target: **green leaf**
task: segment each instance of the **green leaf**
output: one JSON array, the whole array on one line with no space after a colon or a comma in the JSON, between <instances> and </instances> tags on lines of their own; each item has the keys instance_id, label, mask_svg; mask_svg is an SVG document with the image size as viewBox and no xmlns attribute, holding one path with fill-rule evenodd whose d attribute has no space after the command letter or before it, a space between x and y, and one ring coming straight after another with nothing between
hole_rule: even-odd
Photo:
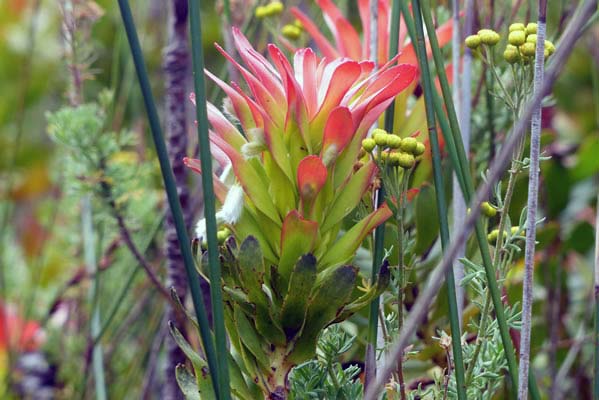
<instances>
[{"instance_id":1,"label":"green leaf","mask_svg":"<svg viewBox=\"0 0 599 400\"><path fill-rule=\"evenodd\" d=\"M429 185L423 185L416 199L415 211L416 227L416 243L414 248L414 252L419 255L427 251L434 242L438 236L439 230L439 221L435 198L435 189Z\"/></svg>"},{"instance_id":2,"label":"green leaf","mask_svg":"<svg viewBox=\"0 0 599 400\"><path fill-rule=\"evenodd\" d=\"M234 310L234 318L240 340L255 358L259 365L263 370L267 369L270 363L268 357L263 348L263 343L260 338L255 329L255 327L240 308L236 307Z\"/></svg>"},{"instance_id":3,"label":"green leaf","mask_svg":"<svg viewBox=\"0 0 599 400\"><path fill-rule=\"evenodd\" d=\"M366 236L376 227L387 220L392 214L388 206L385 204L353 226L350 230L343 234L339 240L328 249L319 262L318 269L322 270L329 267L337 266L346 262L350 261Z\"/></svg>"},{"instance_id":4,"label":"green leaf","mask_svg":"<svg viewBox=\"0 0 599 400\"><path fill-rule=\"evenodd\" d=\"M243 287L247 292L250 302L256 306L255 321L258 332L272 344L282 345L286 342L284 333L280 327L276 325L275 310L271 302L264 292L262 286L264 283L264 263L259 242L252 236L248 236L241 245L238 256L238 260L240 271L240 278L243 283Z\"/></svg>"},{"instance_id":5,"label":"green leaf","mask_svg":"<svg viewBox=\"0 0 599 400\"><path fill-rule=\"evenodd\" d=\"M186 400L201 400L200 392L194 377L187 369L183 364L176 365L176 379L179 386Z\"/></svg>"},{"instance_id":6,"label":"green leaf","mask_svg":"<svg viewBox=\"0 0 599 400\"><path fill-rule=\"evenodd\" d=\"M207 364L195 350L191 346L171 321L168 322L169 329L172 336L178 346L183 352L192 364L196 376L197 386L202 395L202 399L216 399L213 389L211 378Z\"/></svg>"},{"instance_id":7,"label":"green leaf","mask_svg":"<svg viewBox=\"0 0 599 400\"><path fill-rule=\"evenodd\" d=\"M299 363L311 358L315 353L317 339L322 330L336 318L348 301L354 288L357 275L357 268L350 266L341 266L330 272L326 272L320 284L311 297L308 307L304 328L301 335L297 340L288 360Z\"/></svg>"},{"instance_id":8,"label":"green leaf","mask_svg":"<svg viewBox=\"0 0 599 400\"><path fill-rule=\"evenodd\" d=\"M344 307L342 312L338 315L334 322L335 323L344 321L356 312L370 304L373 299L381 295L387 288L390 282L390 272L388 259L385 259L381 267L375 284L369 288L369 290L361 296L348 304Z\"/></svg>"},{"instance_id":9,"label":"green leaf","mask_svg":"<svg viewBox=\"0 0 599 400\"><path fill-rule=\"evenodd\" d=\"M284 300L281 315L281 324L288 340L292 339L301 329L305 319L309 296L316 279L316 258L311 254L306 254L299 259L291 275L289 283L289 288Z\"/></svg>"},{"instance_id":10,"label":"green leaf","mask_svg":"<svg viewBox=\"0 0 599 400\"><path fill-rule=\"evenodd\" d=\"M278 267L278 271L282 278L284 287L288 281L293 267L301 256L312 251L316 242L318 231L318 224L313 221L305 220L295 209L287 214L284 220L281 235L281 255Z\"/></svg>"},{"instance_id":11,"label":"green leaf","mask_svg":"<svg viewBox=\"0 0 599 400\"><path fill-rule=\"evenodd\" d=\"M375 164L371 161L358 170L349 180L344 187L339 190L333 201L328 209L328 213L321 227L321 233L324 233L334 226L342 221L344 217L356 208L360 202L365 191L371 183L373 176L377 169Z\"/></svg>"}]
</instances>

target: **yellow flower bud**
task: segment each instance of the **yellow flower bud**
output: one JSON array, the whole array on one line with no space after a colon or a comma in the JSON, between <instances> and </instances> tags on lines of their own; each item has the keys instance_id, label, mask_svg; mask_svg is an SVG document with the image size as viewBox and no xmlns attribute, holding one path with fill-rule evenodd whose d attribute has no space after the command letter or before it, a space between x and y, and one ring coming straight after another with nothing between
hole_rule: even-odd
<instances>
[{"instance_id":1,"label":"yellow flower bud","mask_svg":"<svg viewBox=\"0 0 599 400\"><path fill-rule=\"evenodd\" d=\"M371 138L367 138L362 141L362 146L365 151L369 153L372 152L376 144L375 140Z\"/></svg>"},{"instance_id":2,"label":"yellow flower bud","mask_svg":"<svg viewBox=\"0 0 599 400\"><path fill-rule=\"evenodd\" d=\"M496 32L494 30L488 29L482 29L478 31L478 35L480 38L482 43L487 45L492 46L496 45L500 40L500 35Z\"/></svg>"},{"instance_id":3,"label":"yellow flower bud","mask_svg":"<svg viewBox=\"0 0 599 400\"><path fill-rule=\"evenodd\" d=\"M520 227L518 226L515 226L511 227L510 233L511 235L515 235L520 231Z\"/></svg>"},{"instance_id":4,"label":"yellow flower bud","mask_svg":"<svg viewBox=\"0 0 599 400\"><path fill-rule=\"evenodd\" d=\"M481 38L477 35L471 35L467 37L466 36L465 42L466 46L471 49L477 49L481 42Z\"/></svg>"},{"instance_id":5,"label":"yellow flower bud","mask_svg":"<svg viewBox=\"0 0 599 400\"><path fill-rule=\"evenodd\" d=\"M283 26L281 30L282 35L287 38L293 40L294 40L298 39L301 35L301 29L294 25L288 24L284 26Z\"/></svg>"},{"instance_id":6,"label":"yellow flower bud","mask_svg":"<svg viewBox=\"0 0 599 400\"><path fill-rule=\"evenodd\" d=\"M535 57L535 44L530 42L527 42L520 46L520 52L525 56Z\"/></svg>"},{"instance_id":7,"label":"yellow flower bud","mask_svg":"<svg viewBox=\"0 0 599 400\"><path fill-rule=\"evenodd\" d=\"M409 137L402 139L401 144L399 148L404 152L414 154L415 151L418 143L416 139L412 137Z\"/></svg>"},{"instance_id":8,"label":"yellow flower bud","mask_svg":"<svg viewBox=\"0 0 599 400\"><path fill-rule=\"evenodd\" d=\"M230 235L231 233L229 229L227 228L225 228L217 232L217 239L219 243L219 244L223 244Z\"/></svg>"},{"instance_id":9,"label":"yellow flower bud","mask_svg":"<svg viewBox=\"0 0 599 400\"><path fill-rule=\"evenodd\" d=\"M488 234L487 238L490 243L494 244L497 240L499 231L498 229L494 229Z\"/></svg>"},{"instance_id":10,"label":"yellow flower bud","mask_svg":"<svg viewBox=\"0 0 599 400\"><path fill-rule=\"evenodd\" d=\"M380 160L383 162L387 162L389 159L390 154L389 151L384 151L380 153Z\"/></svg>"},{"instance_id":11,"label":"yellow flower bud","mask_svg":"<svg viewBox=\"0 0 599 400\"><path fill-rule=\"evenodd\" d=\"M514 23L509 26L509 31L510 33L516 31L525 31L526 29L525 25L522 23Z\"/></svg>"},{"instance_id":12,"label":"yellow flower bud","mask_svg":"<svg viewBox=\"0 0 599 400\"><path fill-rule=\"evenodd\" d=\"M402 141L402 139L398 136L394 134L390 134L387 138L387 143L388 147L392 149L396 149L400 148Z\"/></svg>"},{"instance_id":13,"label":"yellow flower bud","mask_svg":"<svg viewBox=\"0 0 599 400\"><path fill-rule=\"evenodd\" d=\"M423 143L419 142L418 142L415 149L413 153L416 157L419 157L423 155L425 151L425 146ZM417 159L418 161L418 158Z\"/></svg>"},{"instance_id":14,"label":"yellow flower bud","mask_svg":"<svg viewBox=\"0 0 599 400\"><path fill-rule=\"evenodd\" d=\"M528 42L536 44L537 40L537 35L535 34L528 34L526 38L526 42Z\"/></svg>"},{"instance_id":15,"label":"yellow flower bud","mask_svg":"<svg viewBox=\"0 0 599 400\"><path fill-rule=\"evenodd\" d=\"M274 1L267 5L266 6L267 12L267 16L274 16L279 14L283 12L284 8L284 6L282 2L278 1Z\"/></svg>"},{"instance_id":16,"label":"yellow flower bud","mask_svg":"<svg viewBox=\"0 0 599 400\"><path fill-rule=\"evenodd\" d=\"M268 10L266 6L257 6L255 10L255 16L256 18L261 19L267 16L268 14Z\"/></svg>"},{"instance_id":17,"label":"yellow flower bud","mask_svg":"<svg viewBox=\"0 0 599 400\"><path fill-rule=\"evenodd\" d=\"M509 44L516 46L522 45L527 39L525 33L522 31L518 30L509 33L508 40Z\"/></svg>"},{"instance_id":18,"label":"yellow flower bud","mask_svg":"<svg viewBox=\"0 0 599 400\"><path fill-rule=\"evenodd\" d=\"M396 167L400 165L400 153L398 152L392 152L391 154L390 152L389 159L390 165Z\"/></svg>"},{"instance_id":19,"label":"yellow flower bud","mask_svg":"<svg viewBox=\"0 0 599 400\"><path fill-rule=\"evenodd\" d=\"M526 27L526 31L527 35L534 34L538 33L537 32L537 25L538 24L530 22L532 23L528 23Z\"/></svg>"},{"instance_id":20,"label":"yellow flower bud","mask_svg":"<svg viewBox=\"0 0 599 400\"><path fill-rule=\"evenodd\" d=\"M553 54L555 51L555 47L553 43L551 41L545 40L545 42L544 46L547 51L549 56Z\"/></svg>"},{"instance_id":21,"label":"yellow flower bud","mask_svg":"<svg viewBox=\"0 0 599 400\"><path fill-rule=\"evenodd\" d=\"M519 51L518 51L517 47L516 47L512 45L508 45L505 50L503 54L504 59L508 62L508 63L513 64L519 61L520 57Z\"/></svg>"},{"instance_id":22,"label":"yellow flower bud","mask_svg":"<svg viewBox=\"0 0 599 400\"><path fill-rule=\"evenodd\" d=\"M300 29L301 30L305 29L304 28L304 27L301 21L297 19L295 19L293 23L293 25L294 25Z\"/></svg>"},{"instance_id":23,"label":"yellow flower bud","mask_svg":"<svg viewBox=\"0 0 599 400\"><path fill-rule=\"evenodd\" d=\"M398 158L398 165L405 169L409 169L413 167L415 163L415 159L413 155L408 153L401 153L400 151Z\"/></svg>"},{"instance_id":24,"label":"yellow flower bud","mask_svg":"<svg viewBox=\"0 0 599 400\"><path fill-rule=\"evenodd\" d=\"M489 218L490 218L494 217L497 213L497 212L496 208L492 206L489 202L483 202L481 205L481 211L483 215Z\"/></svg>"},{"instance_id":25,"label":"yellow flower bud","mask_svg":"<svg viewBox=\"0 0 599 400\"><path fill-rule=\"evenodd\" d=\"M386 147L388 144L387 140L388 134L385 130L378 128L377 128L372 131L372 137L375 141L376 145L383 147Z\"/></svg>"}]
</instances>

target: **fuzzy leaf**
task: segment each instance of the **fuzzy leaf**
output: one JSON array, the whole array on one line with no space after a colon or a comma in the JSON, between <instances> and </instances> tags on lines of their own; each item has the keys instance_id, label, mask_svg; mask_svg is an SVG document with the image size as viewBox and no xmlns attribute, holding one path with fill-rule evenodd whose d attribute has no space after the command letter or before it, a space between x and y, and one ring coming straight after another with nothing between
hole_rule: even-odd
<instances>
[{"instance_id":1,"label":"fuzzy leaf","mask_svg":"<svg viewBox=\"0 0 599 400\"><path fill-rule=\"evenodd\" d=\"M328 210L329 210L321 227L321 233L325 233L330 229L343 220L343 218L356 208L361 200L364 193L372 182L373 177L377 170L376 166L373 162L369 162L355 173L351 177L345 186L340 189Z\"/></svg>"},{"instance_id":2,"label":"fuzzy leaf","mask_svg":"<svg viewBox=\"0 0 599 400\"><path fill-rule=\"evenodd\" d=\"M319 270L333 266L339 265L350 260L365 238L372 230L392 216L392 213L387 205L385 204L356 224L348 231L334 244L328 249L322 258L319 263Z\"/></svg>"},{"instance_id":3,"label":"fuzzy leaf","mask_svg":"<svg viewBox=\"0 0 599 400\"><path fill-rule=\"evenodd\" d=\"M288 291L283 303L281 314L281 323L288 340L292 339L301 329L305 319L309 296L316 279L316 258L311 254L306 254L300 258L291 274Z\"/></svg>"},{"instance_id":4,"label":"fuzzy leaf","mask_svg":"<svg viewBox=\"0 0 599 400\"><path fill-rule=\"evenodd\" d=\"M248 349L255 358L259 365L264 371L269 367L269 361L268 357L264 351L262 346L262 342L253 325L248 319L244 313L239 307L235 307L234 312L234 319L239 337L244 346Z\"/></svg>"},{"instance_id":5,"label":"fuzzy leaf","mask_svg":"<svg viewBox=\"0 0 599 400\"><path fill-rule=\"evenodd\" d=\"M184 364L180 364L176 366L176 378L178 385L182 392L186 400L201 400L200 391L194 377L187 369ZM208 395L203 398L207 399Z\"/></svg>"},{"instance_id":6,"label":"fuzzy leaf","mask_svg":"<svg viewBox=\"0 0 599 400\"><path fill-rule=\"evenodd\" d=\"M283 227L281 233L281 255L279 263L279 273L283 279L284 284L288 281L293 267L301 255L311 252L316 242L318 230L318 225L316 222L303 219L297 211L294 210L287 214L283 223Z\"/></svg>"},{"instance_id":7,"label":"fuzzy leaf","mask_svg":"<svg viewBox=\"0 0 599 400\"><path fill-rule=\"evenodd\" d=\"M288 359L294 362L302 362L313 356L315 352L317 339L322 330L332 322L342 310L349 298L354 288L357 275L357 268L350 266L341 266L330 272L325 275L322 281L311 297L309 303L304 328L295 345Z\"/></svg>"}]
</instances>

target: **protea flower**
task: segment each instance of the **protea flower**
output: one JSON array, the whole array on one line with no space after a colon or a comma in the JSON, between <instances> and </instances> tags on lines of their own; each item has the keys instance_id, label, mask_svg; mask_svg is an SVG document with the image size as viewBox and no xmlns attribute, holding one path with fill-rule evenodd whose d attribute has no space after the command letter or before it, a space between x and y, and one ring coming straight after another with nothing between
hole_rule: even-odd
<instances>
[{"instance_id":1,"label":"protea flower","mask_svg":"<svg viewBox=\"0 0 599 400\"><path fill-rule=\"evenodd\" d=\"M233 29L233 38L244 67L217 45L218 49L240 72L247 84L248 91L234 83L229 86L207 71L228 96L225 102L225 115L208 103L212 152L216 158L230 162L235 180L229 185L217 178L215 182L216 197L222 205L216 220L232 234L221 248L226 321L232 344L244 360L242 368L268 398L286 398L286 376L292 367L314 356L316 341L322 329L334 322L342 321L382 291L389 280L388 268L383 268L378 281L369 283L362 296L357 290L358 269L349 265L364 238L376 227L393 214L386 205L374 211L368 194L378 168L367 157L361 160L361 144L370 127L397 95L411 85L417 75L414 65L387 63L374 72L374 62L360 62L345 58L318 58L311 49L300 49L293 56L293 66L276 46L268 45L271 62L254 49L238 29ZM343 223L361 202L371 211L360 214L356 222ZM198 160L185 159L187 165L200 173ZM243 384L236 394L243 399L246 388Z\"/></svg>"},{"instance_id":2,"label":"protea flower","mask_svg":"<svg viewBox=\"0 0 599 400\"><path fill-rule=\"evenodd\" d=\"M370 45L371 41L371 23L370 0L357 0L363 33L362 40L355 29L331 0L315 0L323 12L325 21L333 36L335 43L333 44L322 34L315 23L296 7L291 10L295 17L299 20L306 31L312 38L324 56L329 58L340 57L347 57L355 60L372 59L382 63L389 59L389 55L391 19L390 0L378 0L378 10L377 45L378 53L375 58L371 53ZM407 39L407 30L403 17L400 17L400 24L398 46L398 63L408 63L417 65L417 59L414 47ZM452 21L450 20L435 30L441 48L451 40L452 32ZM430 57L430 48L426 47Z\"/></svg>"}]
</instances>

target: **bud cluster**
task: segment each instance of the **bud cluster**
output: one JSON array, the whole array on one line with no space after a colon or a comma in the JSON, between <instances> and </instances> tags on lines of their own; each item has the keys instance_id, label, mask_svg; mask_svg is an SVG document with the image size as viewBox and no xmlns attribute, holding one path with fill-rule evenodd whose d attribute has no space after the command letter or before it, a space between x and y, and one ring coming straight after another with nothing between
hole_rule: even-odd
<instances>
[{"instance_id":1,"label":"bud cluster","mask_svg":"<svg viewBox=\"0 0 599 400\"><path fill-rule=\"evenodd\" d=\"M256 7L255 14L256 18L260 19L264 18L278 15L282 13L284 9L283 3L279 1L274 1L266 5Z\"/></svg>"},{"instance_id":2,"label":"bud cluster","mask_svg":"<svg viewBox=\"0 0 599 400\"><path fill-rule=\"evenodd\" d=\"M390 134L383 129L377 128L372 133L372 137L362 140L362 146L363 150L368 153L372 153L376 147L379 150L377 159L382 163L395 167L400 167L404 169L410 169L415 165L416 161L420 160L425 151L425 146L412 137L402 138L394 134Z\"/></svg>"},{"instance_id":3,"label":"bud cluster","mask_svg":"<svg viewBox=\"0 0 599 400\"><path fill-rule=\"evenodd\" d=\"M303 31L303 26L299 20L295 20L292 24L288 24L284 25L281 29L281 34L288 39L293 40L298 40L301 35Z\"/></svg>"}]
</instances>

